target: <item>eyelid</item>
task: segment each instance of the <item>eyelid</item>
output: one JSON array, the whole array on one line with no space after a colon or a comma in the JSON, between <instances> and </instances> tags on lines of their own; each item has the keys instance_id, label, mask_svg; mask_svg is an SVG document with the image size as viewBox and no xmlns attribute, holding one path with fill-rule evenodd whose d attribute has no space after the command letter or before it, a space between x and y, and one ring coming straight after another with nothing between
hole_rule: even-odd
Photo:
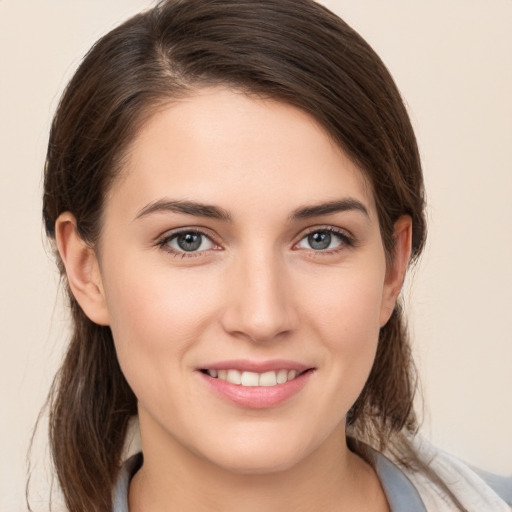
<instances>
[{"instance_id":1,"label":"eyelid","mask_svg":"<svg viewBox=\"0 0 512 512\"><path fill-rule=\"evenodd\" d=\"M186 257L195 257L203 255L213 250L223 250L222 244L218 240L216 233L207 228L199 226L186 226L165 231L155 239L154 245L165 250L169 253ZM356 239L352 233L345 228L329 225L314 225L303 230L296 236L296 240L293 244L294 249L304 238L313 233L323 231L331 233L341 238L342 244L338 247L321 251L310 250L319 253L333 253L356 245ZM184 233L198 233L208 238L216 247L199 251L179 251L174 249L167 245L170 240ZM299 249L303 251L308 249Z\"/></svg>"},{"instance_id":2,"label":"eyelid","mask_svg":"<svg viewBox=\"0 0 512 512\"><path fill-rule=\"evenodd\" d=\"M310 249L316 253L332 253L348 247L354 247L356 244L356 239L352 233L347 229L329 225L318 225L314 226L311 226L302 231L297 237L297 239L293 245L294 248L306 237L313 233L320 232L329 232L341 238L342 242L341 246L333 249L327 249L323 251L317 251ZM308 249L300 249L304 251Z\"/></svg>"},{"instance_id":3,"label":"eyelid","mask_svg":"<svg viewBox=\"0 0 512 512\"><path fill-rule=\"evenodd\" d=\"M172 254L179 255L183 257L196 257L214 250L219 250L223 248L217 240L218 237L209 229L197 226L187 226L166 231L157 237L155 241L156 246ZM214 248L197 251L192 251L188 252L174 249L167 243L181 234L185 234L187 233L197 233L209 239L215 247Z\"/></svg>"}]
</instances>

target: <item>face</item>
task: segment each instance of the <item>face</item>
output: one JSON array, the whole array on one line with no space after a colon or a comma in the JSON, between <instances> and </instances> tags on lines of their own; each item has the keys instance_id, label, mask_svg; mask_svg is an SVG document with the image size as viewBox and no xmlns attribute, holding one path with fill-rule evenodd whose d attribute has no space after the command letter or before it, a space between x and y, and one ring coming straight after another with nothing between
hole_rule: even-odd
<instances>
[{"instance_id":1,"label":"face","mask_svg":"<svg viewBox=\"0 0 512 512\"><path fill-rule=\"evenodd\" d=\"M344 437L345 415L361 391L372 366L380 328L387 320L395 297L389 280L372 191L360 172L309 115L293 107L273 101L259 99L224 89L207 89L156 114L142 129L130 149L122 177L115 183L106 200L103 229L99 243L99 265L107 322L111 327L121 367L138 400L143 450L196 458L236 472L262 472L287 469L326 449L335 438Z\"/></svg>"}]
</instances>

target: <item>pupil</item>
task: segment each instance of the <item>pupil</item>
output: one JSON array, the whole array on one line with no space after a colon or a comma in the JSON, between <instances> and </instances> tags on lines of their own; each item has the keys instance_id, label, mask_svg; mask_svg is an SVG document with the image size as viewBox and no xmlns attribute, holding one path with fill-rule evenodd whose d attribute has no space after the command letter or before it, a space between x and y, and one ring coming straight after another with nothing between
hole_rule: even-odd
<instances>
[{"instance_id":1,"label":"pupil","mask_svg":"<svg viewBox=\"0 0 512 512\"><path fill-rule=\"evenodd\" d=\"M200 234L194 233L185 233L187 234L180 235L177 240L178 246L183 250L188 252L197 250L200 246L202 241Z\"/></svg>"},{"instance_id":2,"label":"pupil","mask_svg":"<svg viewBox=\"0 0 512 512\"><path fill-rule=\"evenodd\" d=\"M308 242L312 248L318 250L322 250L328 248L331 242L331 235L326 232L316 232L308 235Z\"/></svg>"}]
</instances>

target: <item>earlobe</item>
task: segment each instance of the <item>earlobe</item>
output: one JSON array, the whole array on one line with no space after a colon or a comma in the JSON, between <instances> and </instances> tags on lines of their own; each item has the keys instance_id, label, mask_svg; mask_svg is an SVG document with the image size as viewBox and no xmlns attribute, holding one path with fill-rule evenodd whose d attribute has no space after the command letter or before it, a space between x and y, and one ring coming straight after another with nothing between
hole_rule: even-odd
<instances>
[{"instance_id":1,"label":"earlobe","mask_svg":"<svg viewBox=\"0 0 512 512\"><path fill-rule=\"evenodd\" d=\"M381 327L385 325L389 319L395 307L396 302L404 281L411 253L412 235L412 221L411 217L404 215L397 220L394 226L394 232L393 236L394 240L393 257L392 261L388 265L384 287L380 323Z\"/></svg>"},{"instance_id":2,"label":"earlobe","mask_svg":"<svg viewBox=\"0 0 512 512\"><path fill-rule=\"evenodd\" d=\"M75 217L69 212L65 212L58 217L55 228L57 247L65 268L71 292L89 319L100 325L109 325L109 319L97 256L95 252L79 235Z\"/></svg>"}]
</instances>

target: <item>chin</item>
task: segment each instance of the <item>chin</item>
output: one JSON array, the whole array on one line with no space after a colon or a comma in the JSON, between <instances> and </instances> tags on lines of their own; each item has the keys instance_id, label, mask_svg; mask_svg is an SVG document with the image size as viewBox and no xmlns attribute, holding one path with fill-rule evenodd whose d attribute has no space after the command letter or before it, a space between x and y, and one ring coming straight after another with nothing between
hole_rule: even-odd
<instances>
[{"instance_id":1,"label":"chin","mask_svg":"<svg viewBox=\"0 0 512 512\"><path fill-rule=\"evenodd\" d=\"M210 462L227 471L243 475L260 475L286 471L294 467L307 456L304 447L306 443L283 443L283 439L276 440L274 439L268 442L258 442L253 438L250 439L246 438L241 441L239 446L237 443L229 443L229 451L227 452L220 447L213 452L210 448L209 453L202 453Z\"/></svg>"},{"instance_id":2,"label":"chin","mask_svg":"<svg viewBox=\"0 0 512 512\"><path fill-rule=\"evenodd\" d=\"M298 458L295 453L294 458L285 456L276 456L276 454L268 455L257 454L252 456L249 455L240 457L236 459L231 458L222 460L217 460L215 463L220 467L229 472L244 475L262 475L286 471L294 467L298 462Z\"/></svg>"}]
</instances>

